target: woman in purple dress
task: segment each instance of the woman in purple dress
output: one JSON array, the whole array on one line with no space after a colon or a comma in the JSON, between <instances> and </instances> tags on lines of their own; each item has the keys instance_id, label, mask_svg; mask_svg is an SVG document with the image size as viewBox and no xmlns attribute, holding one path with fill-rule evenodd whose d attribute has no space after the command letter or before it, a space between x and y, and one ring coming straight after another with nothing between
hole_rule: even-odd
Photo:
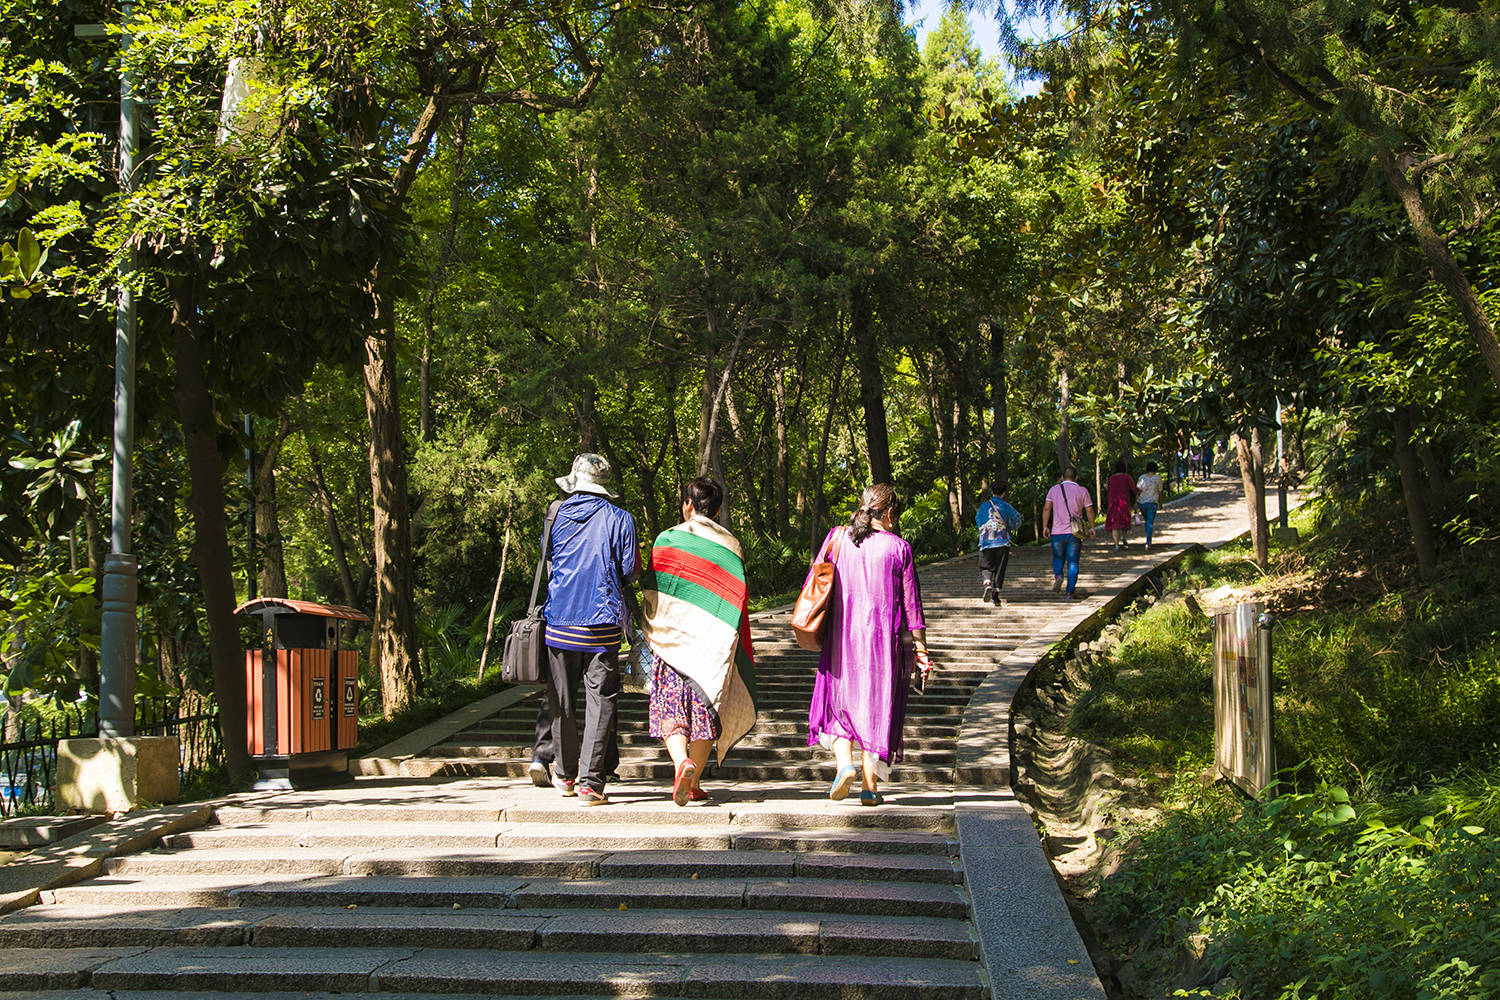
<instances>
[{"instance_id":1,"label":"woman in purple dress","mask_svg":"<svg viewBox=\"0 0 1500 1000\"><path fill-rule=\"evenodd\" d=\"M912 663L902 644L902 633L912 632L915 664L925 678L932 668L925 643L925 625L912 550L896 531L901 504L890 484L878 484L865 489L849 528L837 527L826 538L815 562L833 561L835 567L824 638L810 708L809 745L822 745L833 751L839 769L828 793L832 800L845 799L860 772L853 764L853 745L860 745L862 760L861 805L875 806L881 803L877 782L888 778L890 765L902 760L902 735Z\"/></svg>"}]
</instances>

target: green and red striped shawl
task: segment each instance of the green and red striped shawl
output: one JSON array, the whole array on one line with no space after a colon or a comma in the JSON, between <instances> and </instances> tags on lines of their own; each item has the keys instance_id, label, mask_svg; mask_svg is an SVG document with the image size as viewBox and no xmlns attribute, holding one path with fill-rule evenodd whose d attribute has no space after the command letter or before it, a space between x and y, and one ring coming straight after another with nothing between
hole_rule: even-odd
<instances>
[{"instance_id":1,"label":"green and red striped shawl","mask_svg":"<svg viewBox=\"0 0 1500 1000\"><path fill-rule=\"evenodd\" d=\"M717 743L719 761L754 726L756 719L754 660L749 627L746 584L740 545L731 533L712 519L695 514L685 522L662 532L653 545L649 568L642 574L644 629L651 650L692 682L711 702L720 719L721 733Z\"/></svg>"}]
</instances>

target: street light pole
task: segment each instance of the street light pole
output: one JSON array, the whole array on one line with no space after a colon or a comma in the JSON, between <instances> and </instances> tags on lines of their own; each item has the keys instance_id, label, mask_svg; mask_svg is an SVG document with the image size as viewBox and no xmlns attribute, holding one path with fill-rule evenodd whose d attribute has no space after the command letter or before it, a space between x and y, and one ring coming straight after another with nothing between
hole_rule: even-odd
<instances>
[{"instance_id":1,"label":"street light pole","mask_svg":"<svg viewBox=\"0 0 1500 1000\"><path fill-rule=\"evenodd\" d=\"M118 265L111 519L111 550L103 566L101 658L99 701L99 730L102 737L133 737L136 658L137 559L131 552L136 314L134 291L135 250L127 248ZM132 0L122 0L120 131L118 145L120 190L127 195L135 189L135 158L137 146L137 122L133 75L127 66L131 35Z\"/></svg>"}]
</instances>

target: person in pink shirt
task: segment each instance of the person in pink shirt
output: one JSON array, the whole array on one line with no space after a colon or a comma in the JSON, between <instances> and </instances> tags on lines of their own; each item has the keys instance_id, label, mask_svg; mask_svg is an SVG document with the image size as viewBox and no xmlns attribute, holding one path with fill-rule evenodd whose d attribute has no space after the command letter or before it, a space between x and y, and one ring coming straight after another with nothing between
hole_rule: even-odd
<instances>
[{"instance_id":1,"label":"person in pink shirt","mask_svg":"<svg viewBox=\"0 0 1500 1000\"><path fill-rule=\"evenodd\" d=\"M1076 586L1083 539L1072 532L1072 517L1081 517L1086 523L1086 535L1091 538L1097 534L1094 527L1095 509L1091 494L1076 482L1076 468L1069 466L1064 469L1060 481L1047 493L1041 523L1050 525L1054 578L1053 592L1062 590L1066 572L1066 600L1076 600Z\"/></svg>"}]
</instances>

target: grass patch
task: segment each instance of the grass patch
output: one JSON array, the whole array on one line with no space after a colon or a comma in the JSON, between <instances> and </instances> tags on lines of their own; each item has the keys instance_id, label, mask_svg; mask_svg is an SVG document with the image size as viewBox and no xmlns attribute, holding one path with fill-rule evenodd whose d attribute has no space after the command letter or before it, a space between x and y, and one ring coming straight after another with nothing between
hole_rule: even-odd
<instances>
[{"instance_id":1,"label":"grass patch","mask_svg":"<svg viewBox=\"0 0 1500 1000\"><path fill-rule=\"evenodd\" d=\"M1066 721L1069 731L1102 747L1114 762L1149 779L1142 785L1164 812L1131 830L1093 898L1110 951L1129 956L1126 996L1222 996L1277 999L1500 998L1500 591L1491 551L1451 562L1440 581L1421 584L1334 532L1276 554L1272 573L1262 574L1239 545L1192 557L1171 585L1180 590L1249 589L1282 615L1273 650L1277 760L1292 765L1276 798L1248 803L1222 785L1205 787L1195 778L1212 760L1211 638L1208 620L1180 601L1164 601L1139 614Z\"/></svg>"}]
</instances>

